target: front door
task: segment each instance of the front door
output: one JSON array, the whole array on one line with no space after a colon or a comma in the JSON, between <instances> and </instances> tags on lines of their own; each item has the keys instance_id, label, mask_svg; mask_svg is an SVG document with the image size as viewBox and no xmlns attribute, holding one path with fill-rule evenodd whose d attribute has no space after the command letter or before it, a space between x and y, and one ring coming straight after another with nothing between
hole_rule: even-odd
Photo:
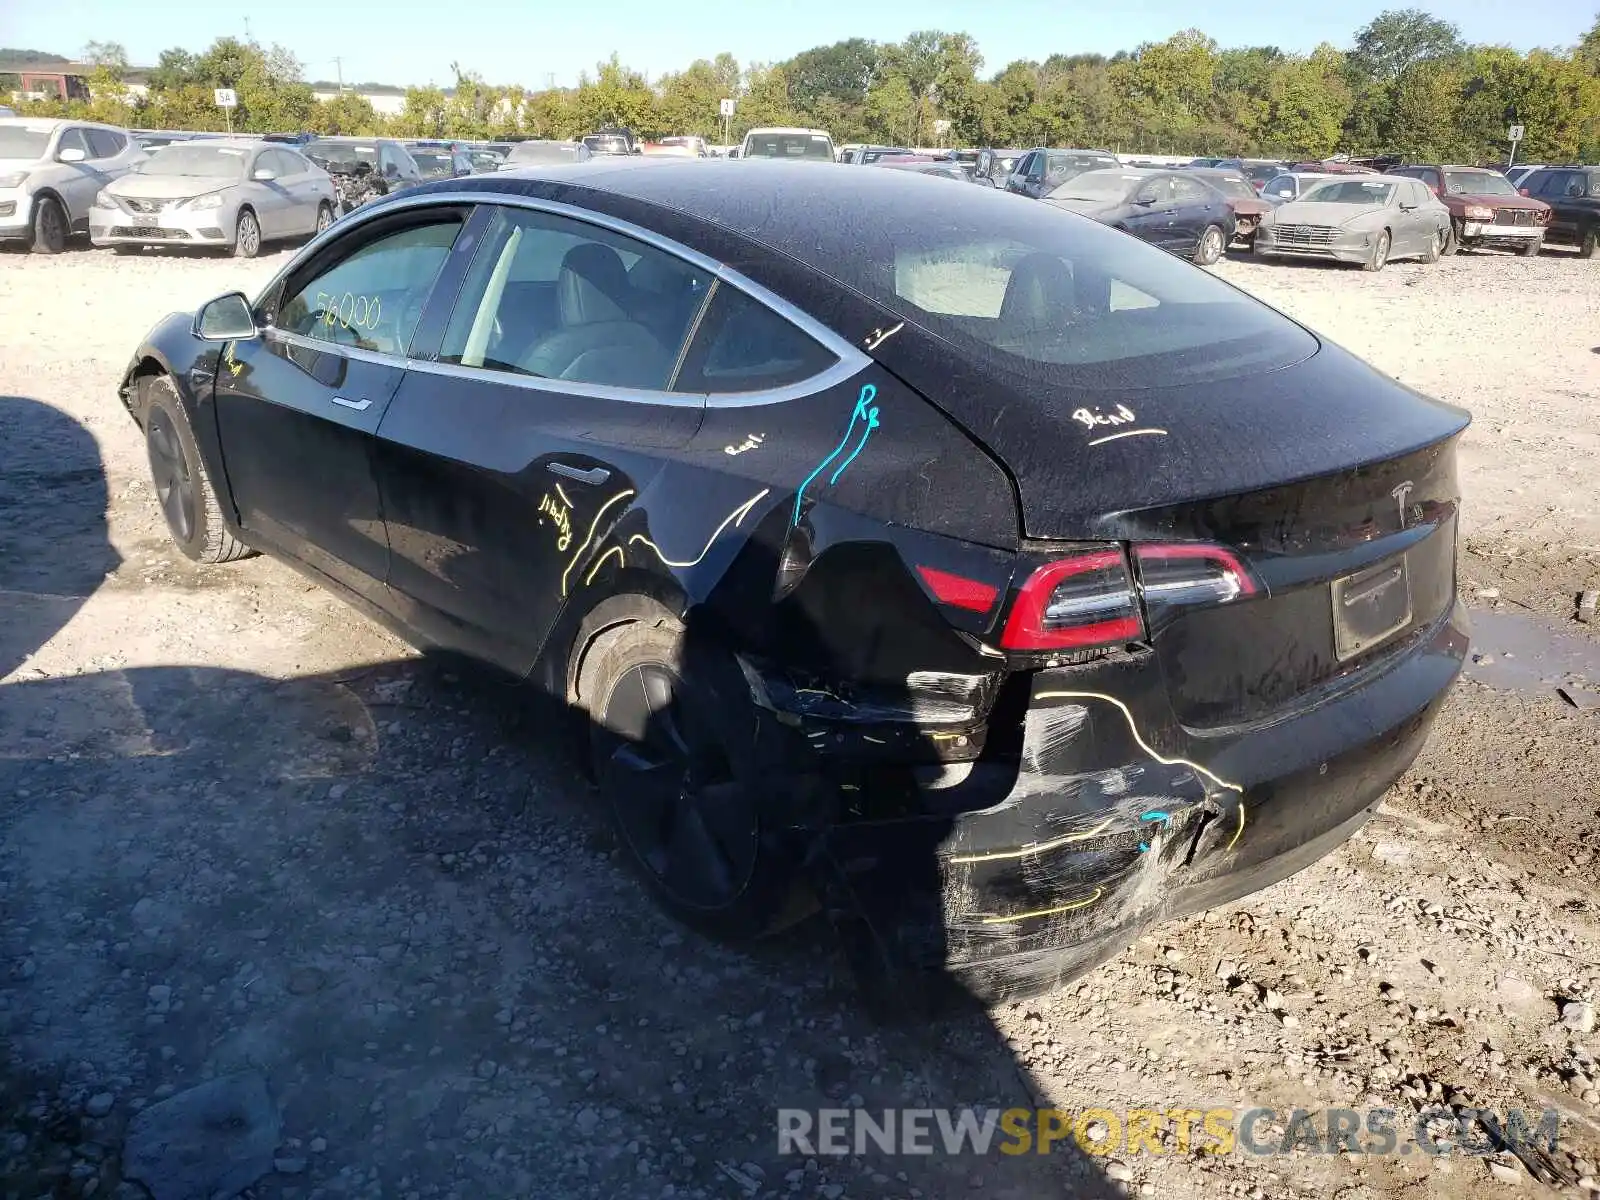
<instances>
[{"instance_id":1,"label":"front door","mask_svg":"<svg viewBox=\"0 0 1600 1200\"><path fill-rule=\"evenodd\" d=\"M705 399L668 391L683 344L712 282L703 269L614 232L556 214L509 208L497 211L485 229L434 363L414 363L380 426L374 456L392 553L390 606L431 641L524 673L529 670L567 598L605 569L620 568L630 552L610 535L661 467L657 452L686 444L702 422Z\"/></svg>"},{"instance_id":2,"label":"front door","mask_svg":"<svg viewBox=\"0 0 1600 1200\"><path fill-rule=\"evenodd\" d=\"M1163 176L1146 181L1135 191L1129 215L1125 221L1127 228L1139 238L1164 249L1171 249L1173 244L1172 222L1174 205L1169 180Z\"/></svg>"},{"instance_id":3,"label":"front door","mask_svg":"<svg viewBox=\"0 0 1600 1200\"><path fill-rule=\"evenodd\" d=\"M388 564L388 549L370 457L371 441L404 376L406 349L432 287L462 225L460 212L403 215L362 226L330 245L285 282L280 295L269 297L258 316L265 328L260 339L227 345L217 371L217 416L230 489L244 527L282 551L363 592L380 595Z\"/></svg>"}]
</instances>

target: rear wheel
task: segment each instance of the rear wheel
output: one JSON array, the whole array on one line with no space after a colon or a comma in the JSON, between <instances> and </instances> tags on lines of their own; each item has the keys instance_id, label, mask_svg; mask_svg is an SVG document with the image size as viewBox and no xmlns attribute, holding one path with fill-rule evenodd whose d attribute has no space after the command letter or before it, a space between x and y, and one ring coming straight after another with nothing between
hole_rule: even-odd
<instances>
[{"instance_id":1,"label":"rear wheel","mask_svg":"<svg viewBox=\"0 0 1600 1200\"><path fill-rule=\"evenodd\" d=\"M256 217L250 210L244 209L238 217L233 253L235 257L250 259L258 256L261 246L261 231Z\"/></svg>"},{"instance_id":2,"label":"rear wheel","mask_svg":"<svg viewBox=\"0 0 1600 1200\"><path fill-rule=\"evenodd\" d=\"M61 253L65 248L68 231L68 224L66 215L59 202L48 195L39 199L36 205L31 233L31 248L35 253L52 255Z\"/></svg>"},{"instance_id":3,"label":"rear wheel","mask_svg":"<svg viewBox=\"0 0 1600 1200\"><path fill-rule=\"evenodd\" d=\"M1367 260L1363 265L1363 269L1370 272L1381 271L1388 261L1391 242L1390 232L1386 230L1381 233L1371 248Z\"/></svg>"},{"instance_id":4,"label":"rear wheel","mask_svg":"<svg viewBox=\"0 0 1600 1200\"><path fill-rule=\"evenodd\" d=\"M1203 231L1192 258L1193 263L1205 266L1214 265L1220 258L1226 246L1226 236L1218 225L1208 225Z\"/></svg>"},{"instance_id":5,"label":"rear wheel","mask_svg":"<svg viewBox=\"0 0 1600 1200\"><path fill-rule=\"evenodd\" d=\"M315 234L320 234L331 226L335 218L332 207L324 201L318 208L315 230Z\"/></svg>"},{"instance_id":6,"label":"rear wheel","mask_svg":"<svg viewBox=\"0 0 1600 1200\"><path fill-rule=\"evenodd\" d=\"M142 251L143 247L138 245L126 243L119 243L112 246L113 253L120 256L126 256L138 254Z\"/></svg>"},{"instance_id":7,"label":"rear wheel","mask_svg":"<svg viewBox=\"0 0 1600 1200\"><path fill-rule=\"evenodd\" d=\"M1520 252L1523 257L1530 258L1534 258L1538 257L1542 249L1543 237L1530 240L1522 247Z\"/></svg>"},{"instance_id":8,"label":"rear wheel","mask_svg":"<svg viewBox=\"0 0 1600 1200\"><path fill-rule=\"evenodd\" d=\"M1583 232L1579 242L1579 256L1585 258L1594 258L1600 251L1600 227L1591 226Z\"/></svg>"},{"instance_id":9,"label":"rear wheel","mask_svg":"<svg viewBox=\"0 0 1600 1200\"><path fill-rule=\"evenodd\" d=\"M254 552L227 532L215 494L205 470L172 380L163 374L143 377L138 385L143 395L147 449L153 484L172 539L186 556L205 565L227 562L247 557Z\"/></svg>"},{"instance_id":10,"label":"rear wheel","mask_svg":"<svg viewBox=\"0 0 1600 1200\"><path fill-rule=\"evenodd\" d=\"M771 784L760 779L754 752L756 714L737 663L723 650L707 646L690 650L680 623L663 609L660 616L602 633L584 656L578 692L591 718L590 752L593 771L627 857L657 900L675 918L715 936L743 940L770 930L784 917L795 879L794 865L765 827L761 798L772 796Z\"/></svg>"}]
</instances>

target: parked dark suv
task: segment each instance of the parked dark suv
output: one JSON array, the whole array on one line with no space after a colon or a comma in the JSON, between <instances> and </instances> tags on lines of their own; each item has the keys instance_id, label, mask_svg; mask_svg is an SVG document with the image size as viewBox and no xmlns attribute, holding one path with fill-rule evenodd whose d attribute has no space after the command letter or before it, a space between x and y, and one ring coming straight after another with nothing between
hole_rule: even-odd
<instances>
[{"instance_id":1,"label":"parked dark suv","mask_svg":"<svg viewBox=\"0 0 1600 1200\"><path fill-rule=\"evenodd\" d=\"M1075 175L1092 170L1118 168L1121 164L1114 154L1097 150L1054 150L1041 147L1029 151L1017 162L1005 185L1006 190L1040 200Z\"/></svg>"},{"instance_id":2,"label":"parked dark suv","mask_svg":"<svg viewBox=\"0 0 1600 1200\"><path fill-rule=\"evenodd\" d=\"M1520 194L1546 203L1552 211L1545 238L1554 243L1578 246L1581 257L1591 258L1600 252L1600 166L1578 167L1550 167L1538 169L1523 179Z\"/></svg>"},{"instance_id":3,"label":"parked dark suv","mask_svg":"<svg viewBox=\"0 0 1600 1200\"><path fill-rule=\"evenodd\" d=\"M1386 174L1416 178L1429 187L1450 212L1452 231L1442 252L1449 255L1462 247L1494 246L1517 250L1526 257L1537 256L1543 243L1551 209L1541 201L1521 196L1506 178L1491 168L1429 164L1394 167Z\"/></svg>"}]
</instances>

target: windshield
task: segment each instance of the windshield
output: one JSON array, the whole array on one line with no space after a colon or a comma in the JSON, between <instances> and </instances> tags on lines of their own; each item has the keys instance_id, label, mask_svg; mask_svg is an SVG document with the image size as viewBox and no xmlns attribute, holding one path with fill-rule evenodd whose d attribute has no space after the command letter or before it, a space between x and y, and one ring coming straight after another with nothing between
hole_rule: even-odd
<instances>
[{"instance_id":1,"label":"windshield","mask_svg":"<svg viewBox=\"0 0 1600 1200\"><path fill-rule=\"evenodd\" d=\"M1256 192L1246 180L1237 176L1204 176L1204 180L1223 193L1224 196L1236 198L1255 198Z\"/></svg>"},{"instance_id":2,"label":"windshield","mask_svg":"<svg viewBox=\"0 0 1600 1200\"><path fill-rule=\"evenodd\" d=\"M452 155L447 152L420 150L413 150L412 155L418 166L420 174L426 178L439 177L454 174L454 164Z\"/></svg>"},{"instance_id":3,"label":"windshield","mask_svg":"<svg viewBox=\"0 0 1600 1200\"><path fill-rule=\"evenodd\" d=\"M1446 170L1444 174L1445 190L1450 194L1496 195L1515 196L1517 191L1507 179L1497 173L1485 170L1457 171Z\"/></svg>"},{"instance_id":4,"label":"windshield","mask_svg":"<svg viewBox=\"0 0 1600 1200\"><path fill-rule=\"evenodd\" d=\"M1302 194L1300 201L1308 203L1336 203L1356 205L1384 205L1388 203L1394 191L1393 183L1353 181L1338 181L1322 184Z\"/></svg>"},{"instance_id":5,"label":"windshield","mask_svg":"<svg viewBox=\"0 0 1600 1200\"><path fill-rule=\"evenodd\" d=\"M1056 199L1109 202L1122 199L1145 176L1115 171L1090 171L1078 175L1051 192L1048 199Z\"/></svg>"},{"instance_id":6,"label":"windshield","mask_svg":"<svg viewBox=\"0 0 1600 1200\"><path fill-rule=\"evenodd\" d=\"M1218 280L1137 239L1046 205L1017 203L1009 196L962 189L934 223L913 208L875 212L873 237L861 237L862 214L842 205L816 214L819 236L796 242L796 253L905 319L930 331L982 368L992 369L1035 395L1049 396L1070 385L1155 387L1283 366L1315 353L1315 339L1281 316Z\"/></svg>"},{"instance_id":7,"label":"windshield","mask_svg":"<svg viewBox=\"0 0 1600 1200\"><path fill-rule=\"evenodd\" d=\"M336 143L313 141L304 146L304 153L320 165L352 166L358 163L364 163L375 168L378 162L378 150L376 145Z\"/></svg>"},{"instance_id":8,"label":"windshield","mask_svg":"<svg viewBox=\"0 0 1600 1200\"><path fill-rule=\"evenodd\" d=\"M17 125L2 125L0 129L0 158L23 159L39 159L44 155L49 139L49 131Z\"/></svg>"},{"instance_id":9,"label":"windshield","mask_svg":"<svg viewBox=\"0 0 1600 1200\"><path fill-rule=\"evenodd\" d=\"M221 179L237 179L243 176L248 151L236 148L205 146L188 143L175 143L158 150L148 159L133 168L138 174Z\"/></svg>"},{"instance_id":10,"label":"windshield","mask_svg":"<svg viewBox=\"0 0 1600 1200\"><path fill-rule=\"evenodd\" d=\"M576 145L518 143L511 151L507 158L509 163L526 163L539 162L543 163L576 161Z\"/></svg>"},{"instance_id":11,"label":"windshield","mask_svg":"<svg viewBox=\"0 0 1600 1200\"><path fill-rule=\"evenodd\" d=\"M752 133L747 137L743 152L744 157L763 157L833 161L834 155L831 140L824 134L790 133Z\"/></svg>"}]
</instances>

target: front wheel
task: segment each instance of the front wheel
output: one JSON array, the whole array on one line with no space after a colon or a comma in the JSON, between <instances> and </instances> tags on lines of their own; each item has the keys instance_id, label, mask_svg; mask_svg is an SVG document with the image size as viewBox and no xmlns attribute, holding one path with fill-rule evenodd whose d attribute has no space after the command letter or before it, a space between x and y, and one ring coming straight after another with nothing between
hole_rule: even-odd
<instances>
[{"instance_id":1,"label":"front wheel","mask_svg":"<svg viewBox=\"0 0 1600 1200\"><path fill-rule=\"evenodd\" d=\"M228 562L249 556L254 552L227 532L217 498L204 467L172 379L162 374L143 377L138 384L143 400L148 459L156 495L172 539L186 556L205 565Z\"/></svg>"},{"instance_id":2,"label":"front wheel","mask_svg":"<svg viewBox=\"0 0 1600 1200\"><path fill-rule=\"evenodd\" d=\"M1205 266L1214 265L1220 258L1226 245L1226 236L1218 225L1208 225L1202 233L1192 258L1195 264Z\"/></svg>"},{"instance_id":3,"label":"front wheel","mask_svg":"<svg viewBox=\"0 0 1600 1200\"><path fill-rule=\"evenodd\" d=\"M1422 256L1422 262L1431 264L1438 261L1443 251L1443 247L1448 237L1447 230L1436 230L1429 239Z\"/></svg>"},{"instance_id":4,"label":"front wheel","mask_svg":"<svg viewBox=\"0 0 1600 1200\"><path fill-rule=\"evenodd\" d=\"M53 255L61 253L65 248L68 230L68 221L60 203L48 196L40 198L36 206L31 232L31 248L34 253Z\"/></svg>"},{"instance_id":5,"label":"front wheel","mask_svg":"<svg viewBox=\"0 0 1600 1200\"><path fill-rule=\"evenodd\" d=\"M1579 244L1579 256L1588 259L1600 254L1600 227L1590 226L1582 235Z\"/></svg>"},{"instance_id":6,"label":"front wheel","mask_svg":"<svg viewBox=\"0 0 1600 1200\"><path fill-rule=\"evenodd\" d=\"M794 893L795 865L767 826L773 789L756 764L757 715L738 664L724 651L709 645L691 646L682 625L663 609L658 618L631 623L602 634L584 656L578 692L591 720L590 752L592 769L627 857L658 902L674 917L711 935L732 940L750 939L777 926Z\"/></svg>"},{"instance_id":7,"label":"front wheel","mask_svg":"<svg viewBox=\"0 0 1600 1200\"><path fill-rule=\"evenodd\" d=\"M1445 240L1441 250L1441 256L1447 256L1453 255L1460 249L1460 236L1453 220L1446 232Z\"/></svg>"},{"instance_id":8,"label":"front wheel","mask_svg":"<svg viewBox=\"0 0 1600 1200\"><path fill-rule=\"evenodd\" d=\"M1363 266L1364 271L1375 272L1381 271L1388 261L1391 243L1390 233L1386 230L1381 233L1369 252L1369 256Z\"/></svg>"},{"instance_id":9,"label":"front wheel","mask_svg":"<svg viewBox=\"0 0 1600 1200\"><path fill-rule=\"evenodd\" d=\"M233 253L235 257L249 259L255 258L259 254L261 247L261 230L257 219L251 211L247 209L241 212L238 218Z\"/></svg>"}]
</instances>

